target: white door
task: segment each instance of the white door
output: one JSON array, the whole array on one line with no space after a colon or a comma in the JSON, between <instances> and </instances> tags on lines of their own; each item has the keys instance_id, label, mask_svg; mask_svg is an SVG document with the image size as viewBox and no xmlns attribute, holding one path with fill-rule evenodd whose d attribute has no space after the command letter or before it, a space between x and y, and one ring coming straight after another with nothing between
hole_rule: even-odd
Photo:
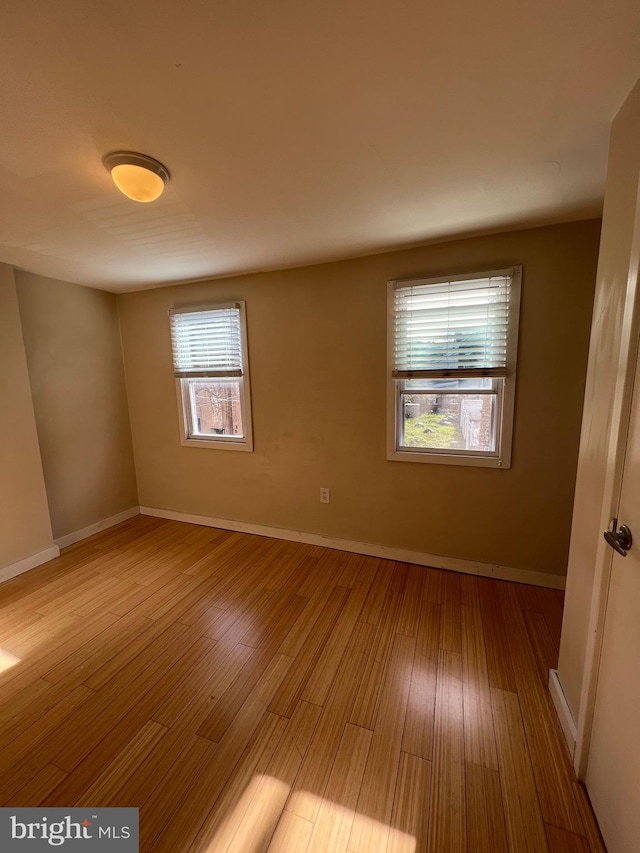
<instances>
[{"instance_id":1,"label":"white door","mask_svg":"<svg viewBox=\"0 0 640 853\"><path fill-rule=\"evenodd\" d=\"M638 853L640 849L640 362L637 367L626 456L624 464L618 526L626 525L636 538L625 557L614 554L604 628L602 651L598 678L586 784L609 853Z\"/></svg>"}]
</instances>

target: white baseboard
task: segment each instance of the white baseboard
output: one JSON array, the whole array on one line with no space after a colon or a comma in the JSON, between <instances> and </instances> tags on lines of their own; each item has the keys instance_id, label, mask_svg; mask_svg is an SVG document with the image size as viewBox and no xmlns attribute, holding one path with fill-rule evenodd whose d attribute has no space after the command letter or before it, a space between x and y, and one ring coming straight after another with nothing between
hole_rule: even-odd
<instances>
[{"instance_id":1,"label":"white baseboard","mask_svg":"<svg viewBox=\"0 0 640 853\"><path fill-rule=\"evenodd\" d=\"M557 589L564 589L566 580L564 576L546 574L546 573L429 554L410 550L332 537L301 531L297 531L226 519L191 514L170 510L140 506L141 515L149 515L189 523L314 545L387 559L498 579Z\"/></svg>"},{"instance_id":2,"label":"white baseboard","mask_svg":"<svg viewBox=\"0 0 640 853\"><path fill-rule=\"evenodd\" d=\"M558 717L570 751L572 759L575 751L577 736L577 728L566 699L561 683L559 679L557 670L549 669L549 688Z\"/></svg>"},{"instance_id":3,"label":"white baseboard","mask_svg":"<svg viewBox=\"0 0 640 853\"><path fill-rule=\"evenodd\" d=\"M32 569L59 556L60 552L58 545L54 545L46 549L21 560L8 565L0 569L0 583L15 577Z\"/></svg>"},{"instance_id":4,"label":"white baseboard","mask_svg":"<svg viewBox=\"0 0 640 853\"><path fill-rule=\"evenodd\" d=\"M107 529L140 514L140 507L134 506L124 511L95 523L84 528L65 535L54 540L55 544L60 548L64 548L95 534Z\"/></svg>"}]
</instances>

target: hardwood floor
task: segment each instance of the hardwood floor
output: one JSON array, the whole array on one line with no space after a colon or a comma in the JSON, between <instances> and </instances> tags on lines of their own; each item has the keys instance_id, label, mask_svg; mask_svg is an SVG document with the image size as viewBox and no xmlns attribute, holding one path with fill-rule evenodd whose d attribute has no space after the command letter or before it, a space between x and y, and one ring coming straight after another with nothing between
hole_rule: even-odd
<instances>
[{"instance_id":1,"label":"hardwood floor","mask_svg":"<svg viewBox=\"0 0 640 853\"><path fill-rule=\"evenodd\" d=\"M562 608L561 593L309 546L140 516L65 550L60 558L0 586L0 674L0 806L139 806L142 851L378 853L507 853L593 853L604 850L584 789L576 782L546 686L548 669L556 664Z\"/></svg>"}]
</instances>

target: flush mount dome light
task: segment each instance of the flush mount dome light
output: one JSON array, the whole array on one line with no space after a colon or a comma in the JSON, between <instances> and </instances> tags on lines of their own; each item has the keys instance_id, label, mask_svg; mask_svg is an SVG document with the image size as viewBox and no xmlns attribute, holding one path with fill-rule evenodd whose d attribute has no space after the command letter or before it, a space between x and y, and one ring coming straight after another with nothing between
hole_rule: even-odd
<instances>
[{"instance_id":1,"label":"flush mount dome light","mask_svg":"<svg viewBox=\"0 0 640 853\"><path fill-rule=\"evenodd\" d=\"M168 169L158 161L143 154L124 151L116 151L106 155L103 159L104 166L110 171L113 181L123 194L134 201L145 203L153 201L160 197L170 177Z\"/></svg>"}]
</instances>

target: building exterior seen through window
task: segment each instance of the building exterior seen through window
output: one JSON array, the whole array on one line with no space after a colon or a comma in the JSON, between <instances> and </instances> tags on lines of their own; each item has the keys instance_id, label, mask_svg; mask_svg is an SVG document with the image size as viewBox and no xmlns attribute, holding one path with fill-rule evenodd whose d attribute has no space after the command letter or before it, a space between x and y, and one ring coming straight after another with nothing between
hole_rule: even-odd
<instances>
[{"instance_id":1,"label":"building exterior seen through window","mask_svg":"<svg viewBox=\"0 0 640 853\"><path fill-rule=\"evenodd\" d=\"M244 434L240 384L238 380L194 381L185 380L189 382L190 408L194 421L192 425L194 434L201 436L213 436L217 435L242 437Z\"/></svg>"}]
</instances>

